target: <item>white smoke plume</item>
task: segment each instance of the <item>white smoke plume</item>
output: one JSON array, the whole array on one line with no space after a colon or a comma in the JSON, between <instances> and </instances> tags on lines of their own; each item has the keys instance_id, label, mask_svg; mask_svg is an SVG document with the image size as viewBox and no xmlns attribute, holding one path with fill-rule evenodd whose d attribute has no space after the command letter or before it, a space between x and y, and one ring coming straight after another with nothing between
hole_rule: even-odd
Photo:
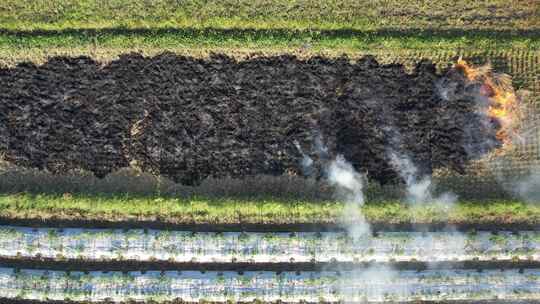
<instances>
[{"instance_id":1,"label":"white smoke plume","mask_svg":"<svg viewBox=\"0 0 540 304\"><path fill-rule=\"evenodd\" d=\"M350 237L355 240L363 237L371 233L371 229L369 224L362 213L361 208L365 201L363 192L364 182L364 177L354 170L353 166L345 160L343 156L338 155L335 160L330 162L326 169L329 184L335 187L337 199L343 200L346 204L342 216L342 222L345 226Z\"/></svg>"},{"instance_id":2,"label":"white smoke plume","mask_svg":"<svg viewBox=\"0 0 540 304\"><path fill-rule=\"evenodd\" d=\"M295 140L294 143L295 146L301 154L302 156L301 166L303 175L306 176L310 176L312 175L314 170L313 167L314 162L312 158L308 155L304 153L298 141Z\"/></svg>"},{"instance_id":3,"label":"white smoke plume","mask_svg":"<svg viewBox=\"0 0 540 304\"><path fill-rule=\"evenodd\" d=\"M432 180L430 176L419 176L418 169L409 157L403 154L399 154L391 149L388 153L390 158L390 163L404 181L406 186L406 198L407 202L414 204L433 203L440 204L444 206L451 206L456 202L457 198L455 194L448 192L444 193L439 196L434 196L432 192L433 188Z\"/></svg>"},{"instance_id":4,"label":"white smoke plume","mask_svg":"<svg viewBox=\"0 0 540 304\"><path fill-rule=\"evenodd\" d=\"M527 114L522 117L517 135L513 142L516 147L531 151L537 149L529 149L532 147L540 145L540 114L536 109L536 104L531 97L532 92L524 90L519 90L517 93L521 102L522 112ZM540 203L540 164L530 166L527 174L523 176L513 183L512 188L512 193L526 202L531 203ZM519 164L512 164L511 162L510 166L519 166ZM534 155L532 159L537 159L538 155ZM530 154L527 158L531 158Z\"/></svg>"},{"instance_id":5,"label":"white smoke plume","mask_svg":"<svg viewBox=\"0 0 540 304\"><path fill-rule=\"evenodd\" d=\"M334 186L336 199L346 202L341 218L341 223L346 230L349 237L353 242L369 239L372 237L370 224L367 221L361 209L365 202L364 194L365 176L356 171L352 165L341 154L329 161L328 151L319 134L315 141L315 149L322 161L328 161L323 165L324 175L329 185ZM354 271L343 280L343 283L338 286L337 294L346 302L354 292L346 282L350 282L350 280L372 282L375 280L380 283L371 292L372 296L383 299L388 290L386 286L395 278L397 273L391 267L369 267L371 268ZM304 156L302 162L302 167L307 166L313 166L313 160ZM313 168L304 168L303 170L313 171Z\"/></svg>"},{"instance_id":6,"label":"white smoke plume","mask_svg":"<svg viewBox=\"0 0 540 304\"><path fill-rule=\"evenodd\" d=\"M347 277L343 278L343 282L339 287L338 293L344 303L358 303L358 300L368 302L368 301L385 302L389 299L385 298L390 292L402 298L409 294L408 290L408 286L404 285L400 287L396 291L396 285L392 285L392 282L395 282L398 277L398 273L393 268L382 266L372 267L352 271ZM353 280L357 283L362 283L362 285L371 286L368 292L369 299L357 299L354 297L356 290L350 288L345 282Z\"/></svg>"},{"instance_id":7,"label":"white smoke plume","mask_svg":"<svg viewBox=\"0 0 540 304\"><path fill-rule=\"evenodd\" d=\"M465 90L457 85L456 79L450 75L441 79L436 85L437 92L444 101L450 101L465 97L473 100L476 110L477 117L480 118L480 126L464 126L465 136L464 148L467 154L473 158L487 156L485 159L488 167L501 186L502 190L527 202L540 202L540 166L531 166L529 174L524 176L519 171L520 178L515 177L512 168L521 166L514 160L537 159L537 152L528 152L524 154L518 150L531 151L537 148L529 149L528 145L537 146L540 141L539 125L540 119L535 101L531 97L531 91L521 89L515 91L512 85L512 78L508 75L494 72L489 64L475 67L460 62L461 57L457 64L465 67L476 78L471 81L472 90L467 89L468 84L464 85ZM503 130L504 145L498 150L493 150L500 145L501 139L486 136L481 139L476 132L479 127L485 130L494 129L493 118L500 123L496 125ZM495 115L488 110L494 105L505 110ZM488 92L495 93L494 87L506 93L494 96ZM514 150L521 154L516 157L512 156Z\"/></svg>"},{"instance_id":8,"label":"white smoke plume","mask_svg":"<svg viewBox=\"0 0 540 304\"><path fill-rule=\"evenodd\" d=\"M356 171L352 165L346 161L342 155L338 155L335 159L329 161L329 156L328 149L324 143L321 135L317 134L314 143L314 149L323 164L323 175L328 183L335 189L335 199L346 202L341 219L350 236L354 239L365 236L371 232L369 224L362 213L361 208L365 202L363 190L365 177ZM293 142L302 155L301 167L305 175L309 176L315 171L313 159L303 151L298 142Z\"/></svg>"},{"instance_id":9,"label":"white smoke plume","mask_svg":"<svg viewBox=\"0 0 540 304\"><path fill-rule=\"evenodd\" d=\"M363 179L361 175L355 171L352 165L345 160L343 156L339 155L328 165L327 170L328 182L332 185L336 187L338 198L343 199L348 203L351 203L360 206L364 204L363 185Z\"/></svg>"},{"instance_id":10,"label":"white smoke plume","mask_svg":"<svg viewBox=\"0 0 540 304\"><path fill-rule=\"evenodd\" d=\"M398 153L390 149L388 152L391 164L405 182L407 197L407 202L411 204L428 204L441 208L446 211L454 208L457 197L454 193L448 192L443 193L437 196L433 194L433 184L431 176L425 175L420 177L418 169L411 159L406 155ZM449 231L455 234L454 240L457 240L452 244L447 244L448 248L451 248L452 253L459 255L465 254L466 236L451 225L447 224L444 230ZM418 243L417 248L423 248L425 253L435 252L434 247L435 242L419 235L417 238L413 239L412 243ZM430 257L428 260L435 263L439 257ZM433 268L433 263L429 263L425 266L429 269Z\"/></svg>"},{"instance_id":11,"label":"white smoke plume","mask_svg":"<svg viewBox=\"0 0 540 304\"><path fill-rule=\"evenodd\" d=\"M509 148L491 157L488 167L493 175L507 193L528 203L540 203L540 165L538 162L539 153L537 148L540 144L540 114L537 110L533 99L530 98L531 92L524 90L520 90L516 93L520 102L521 112L519 124L511 135L511 144ZM523 163L528 161L525 172L523 170ZM515 171L514 168L520 168Z\"/></svg>"},{"instance_id":12,"label":"white smoke plume","mask_svg":"<svg viewBox=\"0 0 540 304\"><path fill-rule=\"evenodd\" d=\"M540 203L540 166L535 166L529 175L524 178L518 180L514 189L515 194L520 198L529 203Z\"/></svg>"}]
</instances>

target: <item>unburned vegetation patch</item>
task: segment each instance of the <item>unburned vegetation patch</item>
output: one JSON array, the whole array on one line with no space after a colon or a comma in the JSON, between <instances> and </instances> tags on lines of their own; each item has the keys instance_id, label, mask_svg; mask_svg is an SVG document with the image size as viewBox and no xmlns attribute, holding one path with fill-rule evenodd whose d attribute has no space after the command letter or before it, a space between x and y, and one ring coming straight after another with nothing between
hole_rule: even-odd
<instances>
[{"instance_id":1,"label":"unburned vegetation patch","mask_svg":"<svg viewBox=\"0 0 540 304\"><path fill-rule=\"evenodd\" d=\"M238 61L224 55L214 55L206 60L166 53L153 57L145 57L139 54L127 54L104 66L87 57L70 58L56 57L39 66L27 62L0 71L0 154L5 160L18 166L48 170L57 174L76 169L88 170L100 177L123 167L134 166L144 171L162 175L185 184L195 184L207 177L243 177L258 174L305 174L301 167L303 152L314 160L315 175L320 175L327 161L340 154L372 179L385 183L397 178L387 153L388 149L402 151L412 157L422 173L430 173L434 168L447 167L462 173L468 160L499 145L495 138L496 124L487 126L476 111L473 97L467 94L459 74L437 73L433 62L421 60L410 74L399 64L381 65L372 57L366 57L354 62L345 57L332 59L318 57L299 59L293 56L254 57ZM452 82L453 98L442 98L437 88L443 79Z\"/></svg>"}]
</instances>

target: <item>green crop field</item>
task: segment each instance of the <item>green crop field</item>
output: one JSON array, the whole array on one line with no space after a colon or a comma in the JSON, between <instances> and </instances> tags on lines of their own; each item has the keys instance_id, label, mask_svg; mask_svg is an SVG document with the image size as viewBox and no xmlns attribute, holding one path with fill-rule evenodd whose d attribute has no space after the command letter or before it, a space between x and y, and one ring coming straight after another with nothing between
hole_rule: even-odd
<instances>
[{"instance_id":1,"label":"green crop field","mask_svg":"<svg viewBox=\"0 0 540 304\"><path fill-rule=\"evenodd\" d=\"M342 221L348 204L335 198L335 190L324 183L300 178L259 176L245 180L223 179L209 179L196 187L177 185L166 179L155 178L149 175L136 175L129 171L113 174L101 180L88 175L53 175L31 171L25 173L8 170L0 172L0 218L8 221L26 219L54 222L58 220L82 220L111 222L128 221L155 221L178 224L303 224L337 224ZM460 199L454 204L431 201L415 204L410 204L400 199L404 189L393 186L385 187L370 183L364 190L367 203L358 209L369 222L392 224L416 224L445 223L469 226L488 224L513 225L540 225L540 205L528 203L515 198L508 197L477 195Z\"/></svg>"},{"instance_id":2,"label":"green crop field","mask_svg":"<svg viewBox=\"0 0 540 304\"><path fill-rule=\"evenodd\" d=\"M338 55L344 53L353 54L358 51L398 50L475 50L479 49L502 50L519 49L540 50L540 16L537 1L515 1L510 5L505 1L440 1L428 4L423 1L296 1L284 0L262 1L128 1L124 0L114 1L25 1L7 0L0 3L0 57L4 64L13 64L22 60L41 61L48 56L57 54L74 55L91 55L102 60L109 60L122 53L136 51L153 54L167 50L194 55L215 51L233 54L253 51L278 53L323 54Z\"/></svg>"},{"instance_id":3,"label":"green crop field","mask_svg":"<svg viewBox=\"0 0 540 304\"><path fill-rule=\"evenodd\" d=\"M398 29L445 29L529 30L537 30L540 26L538 3L534 0L509 2L500 0L478 1L473 2L464 0L452 1L444 0L433 3L422 1L381 0L373 1L359 1L347 0L343 1L265 0L227 0L223 1L193 0L186 1L170 0L142 1L114 0L105 1L89 0L40 0L36 1L24 0L4 0L0 6L0 21L6 29L17 31L26 30L54 30L91 28L95 29L112 28L213 28L302 29L335 29L378 30L391 28Z\"/></svg>"},{"instance_id":4,"label":"green crop field","mask_svg":"<svg viewBox=\"0 0 540 304\"><path fill-rule=\"evenodd\" d=\"M66 220L111 221L159 221L178 224L262 224L335 224L342 220L346 204L338 201L313 201L271 198L213 198L195 197L187 199L156 196L136 197L131 196L59 195L6 194L0 196L0 217L7 219ZM458 202L453 208L432 202L416 205L410 205L402 202L392 201L367 203L361 211L369 222L375 222L391 224L425 224L446 222L450 225L480 225L488 223L540 225L540 206L517 201L500 200L498 201Z\"/></svg>"}]
</instances>

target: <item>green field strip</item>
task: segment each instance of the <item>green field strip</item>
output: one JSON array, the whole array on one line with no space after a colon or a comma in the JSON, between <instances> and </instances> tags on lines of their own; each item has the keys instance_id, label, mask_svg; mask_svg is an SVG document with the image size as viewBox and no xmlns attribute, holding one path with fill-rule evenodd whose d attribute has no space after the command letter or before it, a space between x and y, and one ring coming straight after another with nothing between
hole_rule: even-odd
<instances>
[{"instance_id":1,"label":"green field strip","mask_svg":"<svg viewBox=\"0 0 540 304\"><path fill-rule=\"evenodd\" d=\"M345 51L387 49L416 49L421 50L430 49L434 50L449 49L504 49L519 48L531 50L540 50L540 35L535 31L530 32L486 31L440 30L382 30L378 31L342 30L292 30L287 28L262 30L254 29L220 29L204 28L136 29L130 30L114 29L90 30L71 29L56 31L37 31L33 32L15 31L0 31L0 50L6 51L21 48L27 49L36 48L67 47L72 48L90 46L96 48L138 48L142 47L177 48L220 47L248 48L256 50L297 48L315 50L335 49Z\"/></svg>"},{"instance_id":2,"label":"green field strip","mask_svg":"<svg viewBox=\"0 0 540 304\"><path fill-rule=\"evenodd\" d=\"M442 0L429 4L423 1L401 1L397 0L361 2L351 0L339 1L321 1L268 0L258 1L240 0L208 1L198 0L182 1L160 0L148 2L136 2L125 0L106 1L88 0L36 0L5 0L0 7L0 24L7 28L22 29L56 29L80 27L102 28L107 27L186 27L190 26L209 27L256 27L261 28L278 26L293 28L336 28L349 27L375 29L382 27L417 28L443 28L454 27L478 29L516 29L540 27L539 9L534 1L520 1L509 3L505 1L495 0L479 2Z\"/></svg>"},{"instance_id":3,"label":"green field strip","mask_svg":"<svg viewBox=\"0 0 540 304\"><path fill-rule=\"evenodd\" d=\"M323 202L299 200L283 200L267 198L241 199L198 198L184 199L160 197L136 197L78 196L68 197L48 195L35 195L23 194L9 195L3 194L0 198L0 216L4 222L25 220L37 223L53 223L57 221L88 222L148 222L153 221L171 225L178 224L222 224L231 225L254 224L282 225L291 224L333 224L341 222L345 204L334 201ZM486 225L501 226L510 225L530 227L540 227L540 205L516 201L500 201L458 202L451 210L446 206L425 204L413 206L396 202L368 203L362 207L362 212L369 221L375 224L395 225L434 224L446 223L450 225Z\"/></svg>"}]
</instances>

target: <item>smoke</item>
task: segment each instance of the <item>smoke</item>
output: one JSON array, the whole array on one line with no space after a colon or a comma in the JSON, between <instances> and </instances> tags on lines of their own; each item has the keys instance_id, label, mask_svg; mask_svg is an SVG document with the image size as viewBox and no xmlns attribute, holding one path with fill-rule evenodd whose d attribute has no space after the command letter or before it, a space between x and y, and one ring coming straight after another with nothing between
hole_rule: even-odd
<instances>
[{"instance_id":1,"label":"smoke","mask_svg":"<svg viewBox=\"0 0 540 304\"><path fill-rule=\"evenodd\" d=\"M373 266L368 268L360 270L355 270L348 272L347 277L343 278L339 288L338 293L344 303L355 303L359 300L370 301L383 302L387 301L387 295L391 293L399 298L404 298L409 294L408 285L397 285L392 283L397 281L399 277L397 272L393 269L389 267L381 266L375 267ZM370 287L366 292L367 299L359 299L355 298L357 290L346 283L354 280L356 285Z\"/></svg>"},{"instance_id":2,"label":"smoke","mask_svg":"<svg viewBox=\"0 0 540 304\"><path fill-rule=\"evenodd\" d=\"M393 150L389 150L388 154L390 159L390 163L394 169L404 181L406 186L406 198L407 202L414 204L433 203L440 204L444 206L451 206L456 202L457 196L450 192L446 192L438 196L434 196L432 192L433 190L433 183L431 177L427 175L421 176L419 175L417 166L412 161L409 157L403 154L399 154Z\"/></svg>"},{"instance_id":3,"label":"smoke","mask_svg":"<svg viewBox=\"0 0 540 304\"><path fill-rule=\"evenodd\" d=\"M446 212L455 207L458 196L451 192L445 192L439 195L433 194L434 186L431 176L427 175L420 175L417 167L409 156L390 149L387 152L390 159L390 163L394 169L405 182L406 190L406 199L409 204L428 204L442 208ZM457 256L461 255L465 252L466 240L466 236L457 230L454 226L447 224L444 230L448 231L454 234L454 243L450 244L445 244L453 254ZM410 242L418 248L423 248L424 253L429 254L436 251L436 246L440 245L432 239L428 239L424 236L419 235ZM438 257L431 257L426 261L433 261L426 264L427 269L433 269L433 264L437 262Z\"/></svg>"},{"instance_id":4,"label":"smoke","mask_svg":"<svg viewBox=\"0 0 540 304\"><path fill-rule=\"evenodd\" d=\"M341 221L345 226L350 237L354 240L361 238L371 233L371 229L369 224L362 213L361 208L365 201L363 192L364 182L364 177L354 170L353 166L345 160L343 156L338 155L335 160L331 161L326 170L329 184L335 187L335 191L336 198L346 202L343 212Z\"/></svg>"},{"instance_id":5,"label":"smoke","mask_svg":"<svg viewBox=\"0 0 540 304\"><path fill-rule=\"evenodd\" d=\"M463 133L463 148L469 159L479 158L487 154L494 149L500 147L502 143L496 136L498 128L508 125L507 117L499 117L495 120L490 115L490 108L494 103L492 93L494 92L490 81L489 83L482 79L489 78L494 80L501 79L497 84L507 82L505 75L491 73L491 68L489 64L473 68L460 58L454 68L450 69L445 76L438 80L435 86L435 91L444 103L451 102L458 102L461 100L467 100L467 106L470 106L470 112L466 113L459 113L460 117L456 117L460 122ZM468 73L473 73L481 79L470 79Z\"/></svg>"},{"instance_id":6,"label":"smoke","mask_svg":"<svg viewBox=\"0 0 540 304\"><path fill-rule=\"evenodd\" d=\"M368 242L372 238L371 227L362 212L362 207L365 202L364 192L365 176L356 171L352 165L341 154L323 165L324 175L329 185L334 186L336 199L344 201L345 205L341 219L341 223L346 230L352 242ZM342 284L338 285L337 294L346 302L355 293L347 282L370 282L374 287L369 291L370 297L383 301L390 292L394 294L407 295L410 287L405 285L401 290L395 290L391 283L398 277L398 271L389 266L372 266L367 268L354 270L348 273ZM389 154L394 169L398 172L405 182L407 187L407 200L414 203L423 203L435 201L449 205L455 202L456 196L448 192L436 198L432 193L432 179L428 176L419 176L419 171L410 158L391 150ZM317 137L314 146L321 161L329 160L328 151L323 142L321 137ZM299 144L295 144L303 156L301 164L303 172L313 172L314 160L303 152ZM465 242L454 244L454 250L463 250ZM418 242L426 241L419 237Z\"/></svg>"},{"instance_id":7,"label":"smoke","mask_svg":"<svg viewBox=\"0 0 540 304\"><path fill-rule=\"evenodd\" d=\"M515 187L513 187L515 194L520 198L529 203L540 203L540 166L535 166L531 173L526 177L518 180Z\"/></svg>"},{"instance_id":8,"label":"smoke","mask_svg":"<svg viewBox=\"0 0 540 304\"><path fill-rule=\"evenodd\" d=\"M303 152L303 150L300 145L298 141L294 140L294 144L297 149L302 156L301 164L300 162L302 172L304 176L312 176L314 172L314 166L313 168L314 162L313 160L310 156Z\"/></svg>"},{"instance_id":9,"label":"smoke","mask_svg":"<svg viewBox=\"0 0 540 304\"><path fill-rule=\"evenodd\" d=\"M494 72L489 64L477 67L470 66L460 58L455 68L450 70L446 76L440 79L436 85L436 91L443 101L455 101L461 99L471 100L474 108L471 118L465 121L462 127L464 131L464 150L470 158L478 158L483 161L496 179L503 191L527 202L540 202L540 169L539 165L531 166L530 173L524 176L522 172L515 172L514 168L521 168L523 161L536 161L538 156L536 147L539 142L538 124L539 120L537 109L534 101L530 99L531 92L524 90L515 91L512 85L512 78L508 75ZM515 173L523 177L517 179Z\"/></svg>"},{"instance_id":10,"label":"smoke","mask_svg":"<svg viewBox=\"0 0 540 304\"><path fill-rule=\"evenodd\" d=\"M341 223L346 230L348 235L352 242L365 241L372 238L371 227L364 215L361 208L365 202L364 194L365 176L357 172L352 165L342 155L338 155L324 167L325 175L329 184L335 188L336 199L346 202L341 218ZM338 287L338 295L343 299L349 299L355 292L348 283L352 280L356 282L377 282L369 292L371 297L383 300L388 291L389 283L393 281L397 276L397 272L390 267L370 267L366 269L356 270L348 273L346 277ZM327 152L326 148L319 137L316 145L319 151ZM406 294L406 290L402 290L402 294Z\"/></svg>"},{"instance_id":11,"label":"smoke","mask_svg":"<svg viewBox=\"0 0 540 304\"><path fill-rule=\"evenodd\" d=\"M488 164L488 168L493 175L492 176L497 182L498 186L501 187L505 194L507 194L512 198L521 200L527 203L540 203L540 165L537 160L534 164L529 164L524 171L522 163L531 159L517 159L512 156L514 155L500 155L490 160ZM522 169L516 172L515 167Z\"/></svg>"},{"instance_id":12,"label":"smoke","mask_svg":"<svg viewBox=\"0 0 540 304\"><path fill-rule=\"evenodd\" d=\"M350 237L357 239L371 233L370 227L362 212L361 208L364 204L365 200L363 191L365 182L365 176L357 172L354 168L342 155L338 155L333 159L330 158L328 149L324 143L321 135L318 132L314 140L314 149L317 156L322 165L322 175L328 184L334 188L334 195L336 199L345 202L341 221L347 230ZM314 167L315 162L308 154L304 153L299 143L295 141L294 143L296 147L302 155L301 165L303 173L307 176L311 176L316 171Z\"/></svg>"},{"instance_id":13,"label":"smoke","mask_svg":"<svg viewBox=\"0 0 540 304\"><path fill-rule=\"evenodd\" d=\"M540 203L540 164L538 164L538 149L534 148L540 145L540 114L537 110L535 101L531 97L531 91L519 90L517 94L520 104L522 113L527 113L527 115L522 114L519 122L519 126L514 137L512 139L514 147L527 151L535 151L535 153L528 152L527 159L535 161L537 165L530 165L527 174L513 182L512 187L510 192L529 203ZM508 165L516 167L521 165L517 163L511 163Z\"/></svg>"},{"instance_id":14,"label":"smoke","mask_svg":"<svg viewBox=\"0 0 540 304\"><path fill-rule=\"evenodd\" d=\"M408 203L413 204L429 204L440 208L447 213L450 209L454 208L458 197L453 193L449 192L445 192L437 196L433 194L433 184L431 176L425 175L420 177L418 169L410 158L406 155L398 153L394 151L389 151L390 163L396 171L405 182L406 188L406 198ZM446 224L445 230L453 233L455 237L453 238L454 244L445 244L453 254L457 256L465 252L466 238L464 234L460 232L452 225ZM418 248L423 248L424 252L429 255L431 252L435 252L436 246L440 245L432 239L428 239L424 236L419 235L410 242ZM433 261L426 264L428 270L433 268L433 263L437 262L438 257L431 257L426 261Z\"/></svg>"},{"instance_id":15,"label":"smoke","mask_svg":"<svg viewBox=\"0 0 540 304\"><path fill-rule=\"evenodd\" d=\"M530 98L530 92L525 90L518 90L516 94L518 101L519 111L519 115L515 115L521 120L512 123L516 127L508 136L511 144L501 151L491 156L487 162L487 168L502 188L502 190L514 198L518 198L528 203L540 203L540 164L538 160L539 154L537 147L540 145L540 114L537 110L534 100Z\"/></svg>"},{"instance_id":16,"label":"smoke","mask_svg":"<svg viewBox=\"0 0 540 304\"><path fill-rule=\"evenodd\" d=\"M345 202L353 204L357 206L361 206L364 204L363 185L363 179L361 175L355 171L352 165L346 161L342 155L338 155L335 160L332 161L327 168L327 172L328 182L336 188L338 198L343 199Z\"/></svg>"}]
</instances>

